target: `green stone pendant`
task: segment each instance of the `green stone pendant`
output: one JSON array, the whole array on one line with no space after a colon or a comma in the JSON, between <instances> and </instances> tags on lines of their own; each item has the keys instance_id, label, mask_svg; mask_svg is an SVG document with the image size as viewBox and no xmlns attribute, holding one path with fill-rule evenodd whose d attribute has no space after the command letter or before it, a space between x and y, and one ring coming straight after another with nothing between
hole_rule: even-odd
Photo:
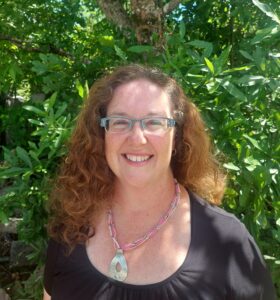
<instances>
[{"instance_id":1,"label":"green stone pendant","mask_svg":"<svg viewBox=\"0 0 280 300\"><path fill-rule=\"evenodd\" d=\"M124 281L126 279L128 272L127 263L125 258L123 254L123 250L121 249L117 249L116 254L112 260L109 269L109 275L116 280L120 281Z\"/></svg>"}]
</instances>

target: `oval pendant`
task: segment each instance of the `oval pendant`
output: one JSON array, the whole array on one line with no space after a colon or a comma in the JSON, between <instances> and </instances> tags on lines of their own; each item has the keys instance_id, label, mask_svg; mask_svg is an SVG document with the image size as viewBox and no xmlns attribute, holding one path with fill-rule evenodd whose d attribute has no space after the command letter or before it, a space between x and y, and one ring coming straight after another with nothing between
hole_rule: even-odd
<instances>
[{"instance_id":1,"label":"oval pendant","mask_svg":"<svg viewBox=\"0 0 280 300\"><path fill-rule=\"evenodd\" d=\"M116 254L112 260L109 269L109 275L113 278L119 281L123 281L126 279L128 272L127 263L125 258L123 254L123 250L121 249L117 249Z\"/></svg>"}]
</instances>

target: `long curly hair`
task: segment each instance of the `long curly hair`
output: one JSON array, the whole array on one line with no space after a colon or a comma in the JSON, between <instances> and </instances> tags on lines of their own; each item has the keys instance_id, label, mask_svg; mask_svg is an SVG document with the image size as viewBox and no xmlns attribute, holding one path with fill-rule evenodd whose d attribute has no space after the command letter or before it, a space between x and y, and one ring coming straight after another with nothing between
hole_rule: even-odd
<instances>
[{"instance_id":1,"label":"long curly hair","mask_svg":"<svg viewBox=\"0 0 280 300\"><path fill-rule=\"evenodd\" d=\"M50 218L48 229L50 236L67 244L71 247L78 243L83 243L89 238L89 228L94 228L94 221L97 217L100 210L105 208L113 194L113 186L114 176L107 163L105 156L104 131L99 124L101 118L106 116L107 107L111 100L117 87L123 84L140 79L146 79L164 90L168 95L173 105L176 122L176 133L175 142L176 154L172 156L171 165L174 177L184 186L214 204L220 204L223 195L225 184L225 178L212 152L210 140L203 121L197 108L185 95L182 89L175 80L155 68L138 65L129 65L117 68L110 74L95 82L90 90L88 98L78 117L77 124L69 143L68 153L63 163L50 199Z\"/></svg>"}]
</instances>

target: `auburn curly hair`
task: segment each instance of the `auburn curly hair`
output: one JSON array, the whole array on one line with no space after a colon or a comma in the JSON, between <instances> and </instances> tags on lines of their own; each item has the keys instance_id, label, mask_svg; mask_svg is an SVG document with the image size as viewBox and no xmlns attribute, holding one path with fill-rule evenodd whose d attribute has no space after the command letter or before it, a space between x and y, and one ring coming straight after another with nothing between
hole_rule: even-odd
<instances>
[{"instance_id":1,"label":"auburn curly hair","mask_svg":"<svg viewBox=\"0 0 280 300\"><path fill-rule=\"evenodd\" d=\"M109 200L113 193L113 185L114 175L106 162L104 142L104 131L99 124L101 118L106 116L107 107L113 96L115 89L121 85L139 79L146 79L161 88L168 94L174 109L174 116L177 124L175 141L176 155L172 156L171 163L173 174L180 184L199 195L211 203L220 205L225 186L225 178L212 152L210 140L199 112L195 105L186 97L182 89L175 80L155 68L132 64L117 68L110 74L95 82L90 90L88 98L78 117L77 124L69 143L68 153L63 163L50 199L50 218L48 229L50 236L67 244L71 247L78 243L84 243L89 237L89 228L94 228L93 220L100 210L109 204Z\"/></svg>"}]
</instances>

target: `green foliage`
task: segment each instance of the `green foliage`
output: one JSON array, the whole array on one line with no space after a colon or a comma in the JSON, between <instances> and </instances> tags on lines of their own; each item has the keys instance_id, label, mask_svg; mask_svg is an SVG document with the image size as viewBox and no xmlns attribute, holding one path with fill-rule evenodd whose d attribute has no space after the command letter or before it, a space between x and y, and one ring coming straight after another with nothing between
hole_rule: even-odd
<instances>
[{"instance_id":1,"label":"green foliage","mask_svg":"<svg viewBox=\"0 0 280 300\"><path fill-rule=\"evenodd\" d=\"M45 205L48 195L50 182L55 175L56 170L61 158L65 153L65 149L64 145L70 133L72 120L70 114L65 113L67 106L65 102L56 103L57 99L54 93L50 98L40 105L36 106L26 105L23 108L29 112L29 122L33 127L27 148L23 148L20 146L10 150L4 146L4 163L0 169L0 183L2 182L3 193L0 198L1 215L0 213L1 222L6 223L9 217L16 216L23 219L18 229L19 237L23 240L33 245L34 249L34 254L32 258L38 262L44 249L46 236L45 227L47 216L45 209Z\"/></svg>"},{"instance_id":2,"label":"green foliage","mask_svg":"<svg viewBox=\"0 0 280 300\"><path fill-rule=\"evenodd\" d=\"M199 107L214 139L217 155L221 157L224 167L228 173L228 186L224 199L225 208L234 213L244 222L256 240L267 260L280 296L280 219L279 148L280 48L279 0L269 3L262 3L256 0L248 1L183 1L181 7L166 18L166 31L163 37L152 36L150 45L138 45L133 33L124 32L110 25L99 10L94 1L83 1L83 5L77 0L65 2L32 0L28 6L22 1L6 1L0 7L0 29L10 38L0 40L0 117L1 127L0 134L7 133L8 137L2 150L3 161L0 165L0 185L2 192L0 199L0 221L5 223L11 215L23 217L19 230L20 238L35 246L32 259L37 260L45 247L45 226L47 218L45 207L51 182L65 153L65 145L81 101L88 96L88 86L105 71L117 65L135 62L156 65L178 80L185 91ZM24 285L29 286L30 292L36 285L40 287L40 280L37 284L34 276L26 284L18 283L21 287L15 299L41 299L35 290L31 293L24 292ZM7 96L15 96L22 93L23 101L14 105L6 106ZM31 97L41 92L47 100L37 102Z\"/></svg>"},{"instance_id":3,"label":"green foliage","mask_svg":"<svg viewBox=\"0 0 280 300\"><path fill-rule=\"evenodd\" d=\"M42 299L43 297L43 270L41 266L37 267L30 277L25 281L24 282L16 281L15 285L11 288L12 298L14 300L35 300Z\"/></svg>"}]
</instances>

